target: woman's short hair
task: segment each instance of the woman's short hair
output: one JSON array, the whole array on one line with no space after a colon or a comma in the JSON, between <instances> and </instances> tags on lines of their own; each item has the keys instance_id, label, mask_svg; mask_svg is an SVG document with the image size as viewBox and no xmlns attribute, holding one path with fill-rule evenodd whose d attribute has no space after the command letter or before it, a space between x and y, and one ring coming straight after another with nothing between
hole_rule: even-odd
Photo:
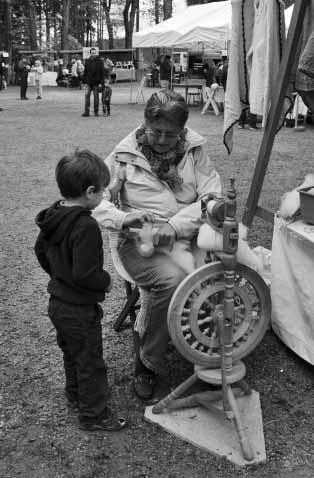
<instances>
[{"instance_id":1,"label":"woman's short hair","mask_svg":"<svg viewBox=\"0 0 314 478\"><path fill-rule=\"evenodd\" d=\"M168 90L162 90L152 94L153 95L147 101L144 114L147 121L152 122L162 120L178 124L179 127L183 128L188 118L189 111L188 106L183 96L178 93Z\"/></svg>"},{"instance_id":2,"label":"woman's short hair","mask_svg":"<svg viewBox=\"0 0 314 478\"><path fill-rule=\"evenodd\" d=\"M108 168L101 158L88 150L76 150L73 154L62 157L60 161L58 162L55 173L56 179L61 195L65 198L77 198L83 195L89 186L95 186L95 192L108 185L110 181L110 173Z\"/></svg>"}]
</instances>

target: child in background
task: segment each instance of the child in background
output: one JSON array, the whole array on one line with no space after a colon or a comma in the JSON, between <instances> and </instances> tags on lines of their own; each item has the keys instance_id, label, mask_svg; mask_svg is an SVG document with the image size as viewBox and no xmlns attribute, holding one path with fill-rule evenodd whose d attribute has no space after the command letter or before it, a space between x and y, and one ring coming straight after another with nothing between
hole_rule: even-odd
<instances>
[{"instance_id":1,"label":"child in background","mask_svg":"<svg viewBox=\"0 0 314 478\"><path fill-rule=\"evenodd\" d=\"M102 199L104 188L108 186L110 179L110 173L103 160L88 150L77 151L73 154L62 158L56 166L56 181L64 199L57 201L48 208L40 212L36 218L36 223L41 229L35 245L35 252L41 266L49 275L48 291L50 295L48 313L57 333L57 342L63 353L65 376L65 394L70 407L79 411L80 428L87 431L118 431L126 426L126 422L116 417L108 407L109 389L107 378L107 368L103 359L102 334L101 320L103 312L99 303L105 299L105 293L111 289L111 279L109 273L103 270L103 243L101 233L97 222L91 215L91 211L98 206Z\"/></svg>"},{"instance_id":2,"label":"child in background","mask_svg":"<svg viewBox=\"0 0 314 478\"><path fill-rule=\"evenodd\" d=\"M33 70L35 73L35 86L37 95L36 99L42 99L42 82L43 72L43 68L41 64L40 60L36 59L35 64L32 68L32 72Z\"/></svg>"},{"instance_id":3,"label":"child in background","mask_svg":"<svg viewBox=\"0 0 314 478\"><path fill-rule=\"evenodd\" d=\"M102 92L102 96L103 114L105 117L106 113L109 117L110 113L110 106L112 93L112 89L109 84L109 79L105 78L104 81L104 86Z\"/></svg>"}]
</instances>

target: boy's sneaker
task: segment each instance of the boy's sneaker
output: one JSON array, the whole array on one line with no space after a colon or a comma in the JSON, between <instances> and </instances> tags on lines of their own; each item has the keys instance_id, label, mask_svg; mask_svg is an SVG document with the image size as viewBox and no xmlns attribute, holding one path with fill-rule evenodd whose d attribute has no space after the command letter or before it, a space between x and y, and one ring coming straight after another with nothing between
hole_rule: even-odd
<instances>
[{"instance_id":1,"label":"boy's sneaker","mask_svg":"<svg viewBox=\"0 0 314 478\"><path fill-rule=\"evenodd\" d=\"M120 431L126 427L127 425L126 421L122 418L116 418L110 417L110 418L99 420L101 421L93 422L80 422L79 428L82 430L87 431L93 432L94 431Z\"/></svg>"},{"instance_id":2,"label":"boy's sneaker","mask_svg":"<svg viewBox=\"0 0 314 478\"><path fill-rule=\"evenodd\" d=\"M81 116L84 117L89 117L90 116L88 112L84 112Z\"/></svg>"},{"instance_id":3,"label":"boy's sneaker","mask_svg":"<svg viewBox=\"0 0 314 478\"><path fill-rule=\"evenodd\" d=\"M86 420L82 419L80 422L79 427L81 430L88 431L119 431L123 429L127 426L126 420L122 418L118 418L115 414L113 414L109 408L106 408L103 416L98 419L92 420Z\"/></svg>"}]
</instances>

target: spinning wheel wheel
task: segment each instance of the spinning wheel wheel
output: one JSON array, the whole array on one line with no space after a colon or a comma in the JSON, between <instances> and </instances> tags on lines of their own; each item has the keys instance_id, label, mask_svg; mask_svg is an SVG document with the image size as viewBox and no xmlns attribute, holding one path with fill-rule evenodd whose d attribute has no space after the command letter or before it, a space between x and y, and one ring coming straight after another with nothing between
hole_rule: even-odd
<instances>
[{"instance_id":1,"label":"spinning wheel wheel","mask_svg":"<svg viewBox=\"0 0 314 478\"><path fill-rule=\"evenodd\" d=\"M215 262L206 265L189 275L180 285L173 296L168 311L168 327L171 338L176 348L186 359L195 364L215 369L221 365L221 353L218 329L218 314L222 312L225 288L224 269L222 262ZM235 270L234 293L234 317L232 325L233 361L239 360L247 355L256 347L263 337L269 324L271 303L269 291L265 283L255 271L241 264L237 264Z\"/></svg>"}]
</instances>

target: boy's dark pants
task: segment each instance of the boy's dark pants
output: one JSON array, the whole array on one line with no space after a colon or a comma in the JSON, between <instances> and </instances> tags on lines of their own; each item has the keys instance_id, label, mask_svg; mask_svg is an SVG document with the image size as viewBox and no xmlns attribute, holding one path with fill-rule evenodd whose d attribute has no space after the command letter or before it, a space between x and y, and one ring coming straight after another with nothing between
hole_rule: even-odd
<instances>
[{"instance_id":1,"label":"boy's dark pants","mask_svg":"<svg viewBox=\"0 0 314 478\"><path fill-rule=\"evenodd\" d=\"M104 101L103 102L103 112L104 114L108 113L106 114L110 115L110 102L106 100Z\"/></svg>"},{"instance_id":2,"label":"boy's dark pants","mask_svg":"<svg viewBox=\"0 0 314 478\"><path fill-rule=\"evenodd\" d=\"M93 421L101 418L106 408L109 395L109 388L107 380L107 369L103 359L101 320L103 313L101 308L98 304L92 305L78 305L65 303L53 296L49 300L48 314L57 332L57 342L63 353L66 382L65 390L67 397L71 400L79 400L79 415L80 421Z\"/></svg>"}]
</instances>

